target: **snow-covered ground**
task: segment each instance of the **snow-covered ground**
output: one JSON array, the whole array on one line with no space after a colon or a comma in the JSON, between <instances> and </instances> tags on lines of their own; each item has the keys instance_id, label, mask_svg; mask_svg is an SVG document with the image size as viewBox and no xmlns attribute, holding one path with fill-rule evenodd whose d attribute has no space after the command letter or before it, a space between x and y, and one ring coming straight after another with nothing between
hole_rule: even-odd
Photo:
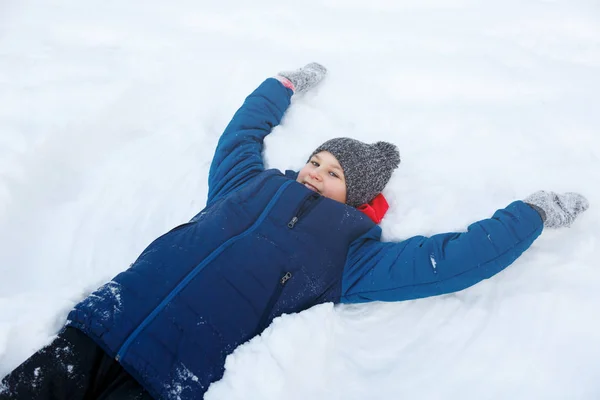
<instances>
[{"instance_id":1,"label":"snow-covered ground","mask_svg":"<svg viewBox=\"0 0 600 400\"><path fill-rule=\"evenodd\" d=\"M265 332L228 357L225 377L209 389L208 399L600 399L600 263L596 256L600 249L600 112L600 6L596 0L479 1L473 0L386 0L222 1L3 0L0 9L0 377L52 339L72 306L96 287L127 267L153 238L197 213L206 200L208 166L220 133L246 95L267 76L317 60L329 68L330 75L317 90L295 100L282 124L266 141L265 156L269 167L298 169L315 146L332 137L350 136L366 141L389 140L399 145L403 161L385 192L392 208L382 225L386 241L459 229L538 189L582 192L592 205L570 229L544 232L534 246L502 274L457 294L402 303L335 306L325 304L300 314L280 317Z\"/></svg>"}]
</instances>

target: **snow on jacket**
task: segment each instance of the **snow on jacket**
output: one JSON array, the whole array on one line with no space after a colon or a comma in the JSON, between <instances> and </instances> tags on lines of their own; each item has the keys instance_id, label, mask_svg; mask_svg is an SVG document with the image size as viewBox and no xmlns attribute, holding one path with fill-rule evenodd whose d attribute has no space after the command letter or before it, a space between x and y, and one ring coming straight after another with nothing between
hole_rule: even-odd
<instances>
[{"instance_id":1,"label":"snow on jacket","mask_svg":"<svg viewBox=\"0 0 600 400\"><path fill-rule=\"evenodd\" d=\"M407 300L458 291L496 274L514 261L542 231L542 220L532 208L519 200L496 212L492 218L472 224L466 232L414 237L398 243L380 242L381 229L360 211L312 192L294 180L295 174L264 169L261 154L264 138L280 121L290 102L292 92L275 79L268 79L247 98L220 138L209 176L209 192L206 208L189 222L173 229L150 244L132 266L78 304L68 317L68 324L83 331L112 356L157 399L201 399L211 383L223 377L225 358L238 346L260 333L278 315L302 311L322 302L346 303Z\"/></svg>"}]
</instances>

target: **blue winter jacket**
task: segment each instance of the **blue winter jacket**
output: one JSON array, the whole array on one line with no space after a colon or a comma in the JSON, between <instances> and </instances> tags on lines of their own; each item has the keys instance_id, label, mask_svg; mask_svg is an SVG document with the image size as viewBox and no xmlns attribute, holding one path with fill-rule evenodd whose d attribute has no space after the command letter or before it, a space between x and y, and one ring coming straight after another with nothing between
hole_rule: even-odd
<instances>
[{"instance_id":1,"label":"blue winter jacket","mask_svg":"<svg viewBox=\"0 0 600 400\"><path fill-rule=\"evenodd\" d=\"M276 170L264 170L261 153L264 139L279 122L290 103L292 92L274 79L268 79L247 98L220 138L210 171L208 200L205 208L189 222L173 229L150 244L132 266L78 304L68 317L68 324L85 332L110 355L116 358L131 375L157 399L201 399L211 383L223 377L225 358L238 346L260 333L277 316L304 310L322 302L347 303L407 300L453 292L466 288L499 272L513 262L541 234L543 223L537 212L519 200L496 212L492 218L471 224L466 232L414 237L398 243L381 243L381 229L357 209L323 197L296 182L293 173L287 176Z\"/></svg>"}]
</instances>

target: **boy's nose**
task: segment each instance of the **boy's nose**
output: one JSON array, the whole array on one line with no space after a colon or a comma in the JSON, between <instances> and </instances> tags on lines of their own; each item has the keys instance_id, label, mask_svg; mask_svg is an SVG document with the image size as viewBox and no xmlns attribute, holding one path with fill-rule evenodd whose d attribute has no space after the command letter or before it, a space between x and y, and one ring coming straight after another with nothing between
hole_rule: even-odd
<instances>
[{"instance_id":1,"label":"boy's nose","mask_svg":"<svg viewBox=\"0 0 600 400\"><path fill-rule=\"evenodd\" d=\"M321 180L321 178L320 174L313 170L314 171L310 171L309 176L313 179L319 181Z\"/></svg>"}]
</instances>

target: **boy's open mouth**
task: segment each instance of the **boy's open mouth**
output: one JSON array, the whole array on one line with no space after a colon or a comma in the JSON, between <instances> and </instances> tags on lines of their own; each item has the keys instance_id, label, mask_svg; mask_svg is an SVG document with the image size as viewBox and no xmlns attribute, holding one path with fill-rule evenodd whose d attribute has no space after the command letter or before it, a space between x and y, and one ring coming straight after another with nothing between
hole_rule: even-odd
<instances>
[{"instance_id":1,"label":"boy's open mouth","mask_svg":"<svg viewBox=\"0 0 600 400\"><path fill-rule=\"evenodd\" d=\"M320 193L320 191L314 186L307 182L304 182L305 186L311 190L316 191L314 192Z\"/></svg>"}]
</instances>

